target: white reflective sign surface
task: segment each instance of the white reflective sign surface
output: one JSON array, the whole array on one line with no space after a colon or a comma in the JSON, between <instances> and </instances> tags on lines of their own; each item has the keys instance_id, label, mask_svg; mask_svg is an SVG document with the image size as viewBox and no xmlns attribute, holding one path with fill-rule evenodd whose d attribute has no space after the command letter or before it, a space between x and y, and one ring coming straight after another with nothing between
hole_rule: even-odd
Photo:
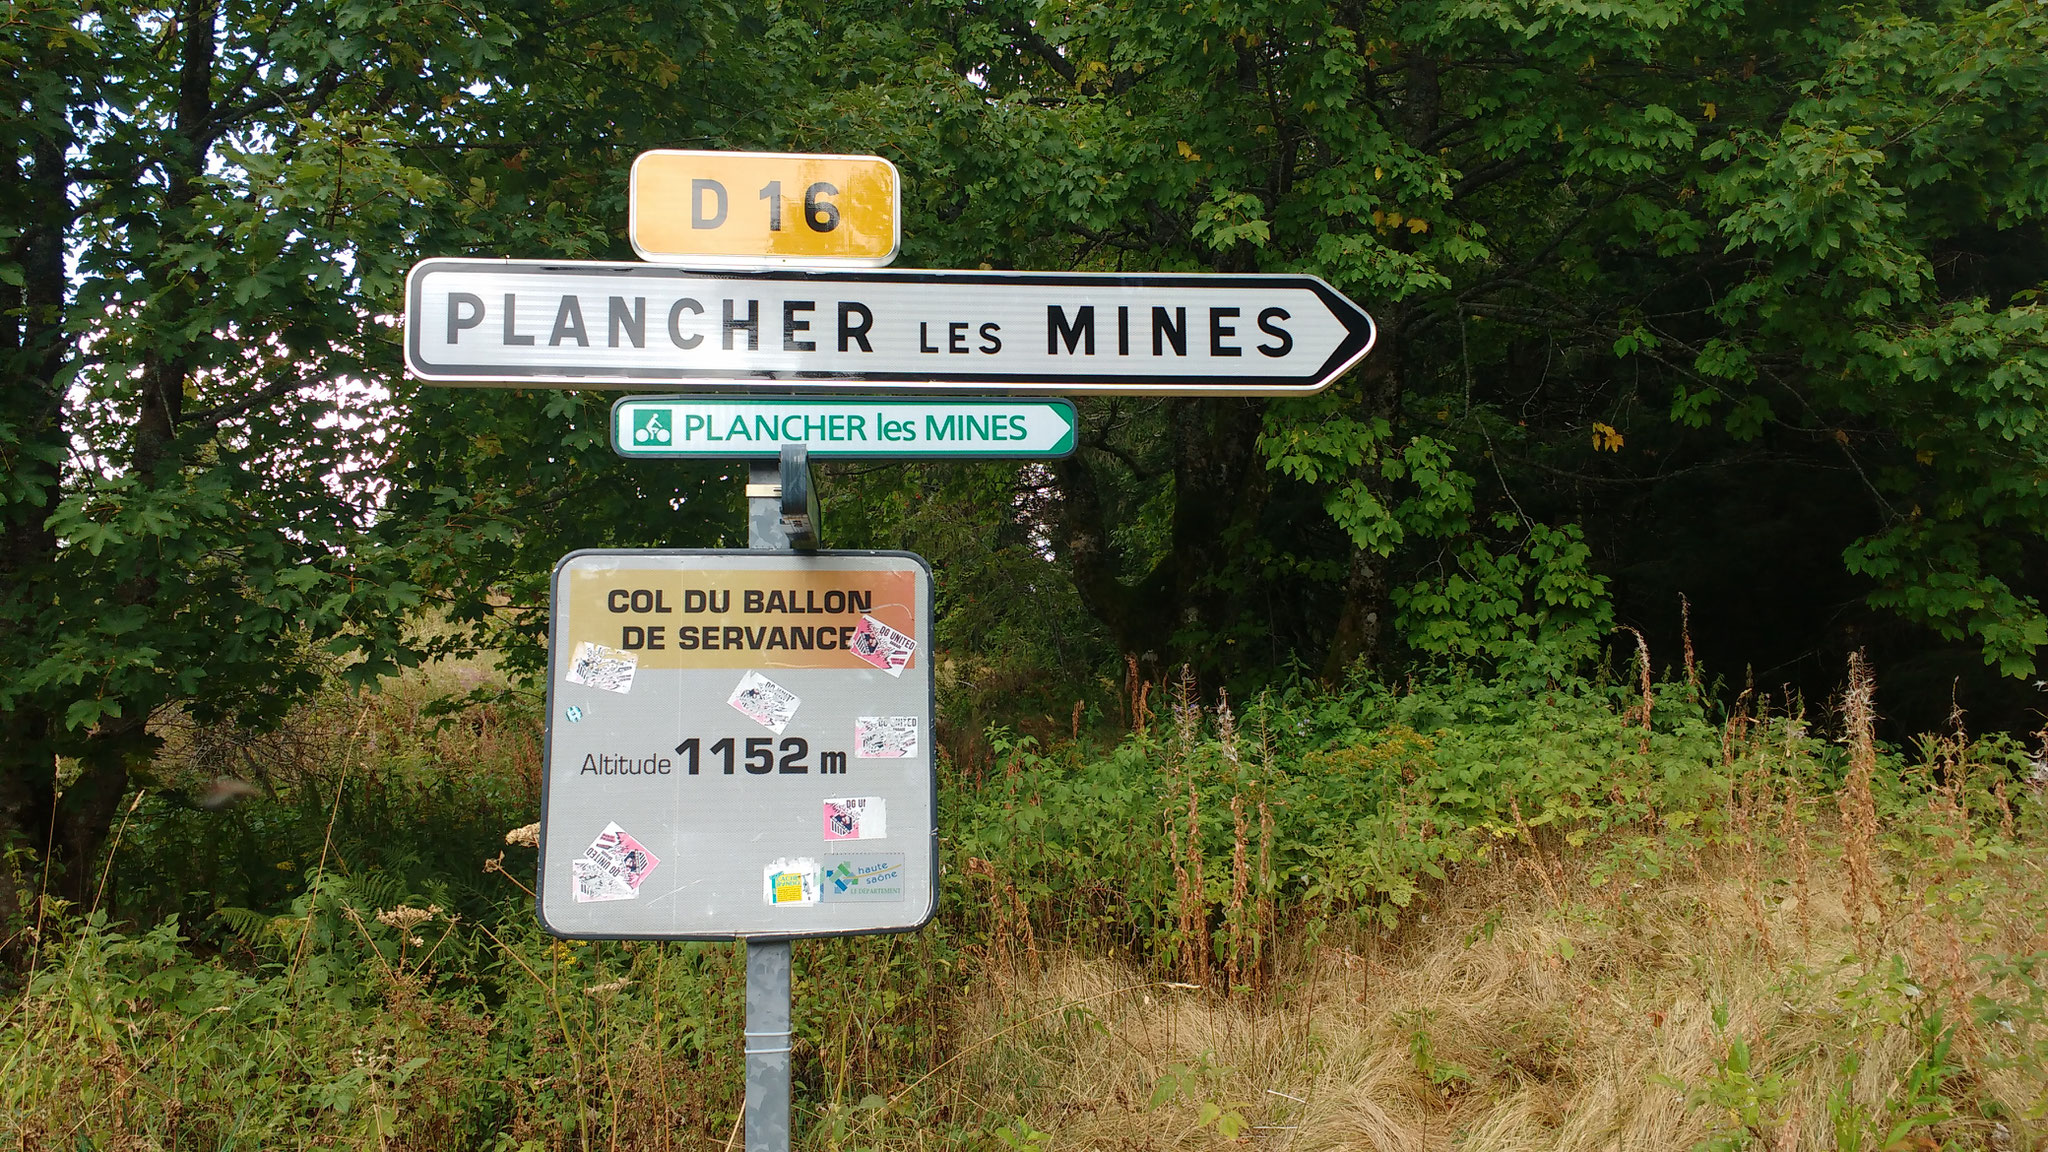
<instances>
[{"instance_id":1,"label":"white reflective sign surface","mask_svg":"<svg viewBox=\"0 0 2048 1152\"><path fill-rule=\"evenodd\" d=\"M1274 275L1135 275L972 272L715 273L657 266L436 259L417 264L408 278L406 362L422 381L524 385L547 382L599 387L772 384L782 388L874 388L1067 393L1108 392L1213 395L1315 392L1368 352L1375 334L1365 312L1315 277Z\"/></svg>"},{"instance_id":2,"label":"white reflective sign surface","mask_svg":"<svg viewBox=\"0 0 2048 1152\"><path fill-rule=\"evenodd\" d=\"M612 443L617 454L631 458L762 458L776 454L781 444L804 444L812 458L967 459L1060 457L1073 452L1079 421L1072 402L1058 398L988 400L939 398L694 396L620 399L612 407Z\"/></svg>"},{"instance_id":3,"label":"white reflective sign surface","mask_svg":"<svg viewBox=\"0 0 2048 1152\"><path fill-rule=\"evenodd\" d=\"M622 550L575 552L558 564L554 579L538 912L549 931L575 938L713 938L847 934L907 930L925 923L935 906L936 861L929 571L918 557L897 553Z\"/></svg>"}]
</instances>

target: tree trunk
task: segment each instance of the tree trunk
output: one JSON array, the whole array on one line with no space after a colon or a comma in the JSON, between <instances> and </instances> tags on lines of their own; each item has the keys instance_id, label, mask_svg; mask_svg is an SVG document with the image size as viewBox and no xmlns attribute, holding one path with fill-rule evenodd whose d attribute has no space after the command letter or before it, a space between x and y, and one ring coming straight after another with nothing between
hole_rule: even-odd
<instances>
[{"instance_id":1,"label":"tree trunk","mask_svg":"<svg viewBox=\"0 0 2048 1152\"><path fill-rule=\"evenodd\" d=\"M1057 507L1058 553L1070 570L1084 605L1108 631L1119 650L1142 656L1160 652L1161 637L1170 629L1170 616L1159 611L1167 606L1159 585L1162 572L1156 569L1144 582L1142 591L1121 582L1122 557L1115 547L1098 483L1082 452L1053 463L1059 494Z\"/></svg>"},{"instance_id":2,"label":"tree trunk","mask_svg":"<svg viewBox=\"0 0 2048 1152\"><path fill-rule=\"evenodd\" d=\"M1379 669L1386 663L1391 588L1388 557L1365 548L1353 547L1343 588L1343 601L1322 670L1322 679L1332 684L1341 680L1355 667ZM1358 418L1368 423L1383 419L1391 429L1398 415L1404 388L1400 313L1398 307L1375 319L1378 324L1375 347L1346 383L1359 392ZM1412 47L1403 63L1403 84L1397 100L1401 127L1408 143L1419 150L1429 148L1438 128L1442 105L1438 63L1422 45ZM1355 475L1386 508L1395 503L1376 454L1369 454Z\"/></svg>"},{"instance_id":3,"label":"tree trunk","mask_svg":"<svg viewBox=\"0 0 2048 1152\"><path fill-rule=\"evenodd\" d=\"M7 477L6 499L0 502L0 646L34 658L36 625L48 602L37 590L46 585L57 551L57 536L44 524L60 494L59 462L66 438L59 380L69 343L64 328L65 279L64 258L68 203L67 138L39 137L0 167L0 199L31 206L9 254L24 274L19 288L2 288L10 321L0 324L0 359L6 379L0 390L0 425L6 425L13 443L0 443L0 469ZM0 714L0 850L21 846L40 858L51 846L58 720L35 700L25 698ZM29 887L38 877L0 874L0 941L14 936L23 921L17 886Z\"/></svg>"},{"instance_id":4,"label":"tree trunk","mask_svg":"<svg viewBox=\"0 0 2048 1152\"><path fill-rule=\"evenodd\" d=\"M67 160L73 142L58 130L33 139L25 157L11 155L3 178L30 208L14 249L25 276L19 295L22 322L6 327L8 383L0 417L26 449L58 450L50 460L28 454L6 462L15 490L0 510L0 636L18 664L41 659L35 638L57 571L58 541L43 525L60 493L62 452L67 449L61 382L74 341L65 326L64 252L71 225ZM101 721L89 734L67 729L60 699L21 699L0 720L0 847L12 842L43 856L52 890L84 908L95 900L112 821L129 784L129 764L149 746L146 701L126 700L126 715ZM169 178L156 215L160 235L178 235L190 225L184 215L196 196L214 131L217 0L187 0L178 15L179 83L164 162ZM158 334L138 373L138 411L126 466L144 484L174 483L181 460L177 441L191 357L178 337L196 298L189 283L182 281L151 296L141 319ZM140 575L118 592L121 604L149 604L160 594L157 579ZM13 877L0 878L0 919L18 923L22 909ZM79 757L80 774L60 790L56 773L59 754Z\"/></svg>"},{"instance_id":5,"label":"tree trunk","mask_svg":"<svg viewBox=\"0 0 2048 1152\"><path fill-rule=\"evenodd\" d=\"M1054 464L1060 495L1058 522L1060 555L1072 572L1084 603L1109 631L1118 648L1159 669L1188 660L1206 671L1225 663L1218 654L1187 643L1183 629L1222 627L1239 610L1219 581L1231 561L1232 528L1256 518L1264 493L1263 470L1255 466L1253 448L1262 425L1258 402L1239 399L1177 399L1169 402L1167 431L1173 450L1174 503L1170 549L1151 571L1131 584L1119 579L1123 563L1115 549L1095 476L1081 453Z\"/></svg>"},{"instance_id":6,"label":"tree trunk","mask_svg":"<svg viewBox=\"0 0 2048 1152\"><path fill-rule=\"evenodd\" d=\"M1227 574L1235 548L1242 545L1236 530L1256 520L1264 493L1264 470L1254 459L1254 450L1263 422L1259 402L1244 399L1176 401L1171 415L1176 453L1176 492L1173 527L1175 629L1216 631L1232 623L1241 609L1220 579ZM1178 659L1192 661L1200 672L1218 670L1231 663L1222 652L1210 650L1178 650Z\"/></svg>"},{"instance_id":7,"label":"tree trunk","mask_svg":"<svg viewBox=\"0 0 2048 1152\"><path fill-rule=\"evenodd\" d=\"M1367 548L1353 546L1348 564L1341 606L1320 676L1326 683L1340 682L1356 665L1375 670L1385 665L1387 629L1390 611L1389 557ZM1380 320L1374 349L1358 367L1347 384L1359 392L1358 418L1368 423L1384 419L1390 427L1399 413L1403 384L1398 311ZM1391 507L1394 499L1375 453L1369 453L1356 474L1383 506Z\"/></svg>"}]
</instances>

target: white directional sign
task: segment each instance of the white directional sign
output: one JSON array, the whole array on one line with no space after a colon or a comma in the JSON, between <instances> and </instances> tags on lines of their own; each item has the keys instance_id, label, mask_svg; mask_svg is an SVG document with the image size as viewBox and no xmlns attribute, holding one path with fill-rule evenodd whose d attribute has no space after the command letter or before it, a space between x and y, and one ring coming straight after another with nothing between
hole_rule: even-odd
<instances>
[{"instance_id":1,"label":"white directional sign","mask_svg":"<svg viewBox=\"0 0 2048 1152\"><path fill-rule=\"evenodd\" d=\"M705 938L805 936L910 930L930 919L937 876L930 571L908 553L618 550L572 552L554 572L538 909L544 927L569 938Z\"/></svg>"},{"instance_id":2,"label":"white directional sign","mask_svg":"<svg viewBox=\"0 0 2048 1152\"><path fill-rule=\"evenodd\" d=\"M1027 273L1023 272L710 272L655 265L432 259L416 265L407 280L405 356L412 375L428 382L628 388L772 384L781 390L919 390L1196 395L1306 394L1320 390L1369 352L1376 332L1369 315L1317 277L1284 275Z\"/></svg>"},{"instance_id":3,"label":"white directional sign","mask_svg":"<svg viewBox=\"0 0 2048 1152\"><path fill-rule=\"evenodd\" d=\"M1052 458L1072 454L1079 420L1071 402L1061 399L970 400L864 397L681 396L621 398L612 406L612 442L619 455L631 458L758 458L775 456L781 444L805 444L811 457L914 459Z\"/></svg>"}]
</instances>

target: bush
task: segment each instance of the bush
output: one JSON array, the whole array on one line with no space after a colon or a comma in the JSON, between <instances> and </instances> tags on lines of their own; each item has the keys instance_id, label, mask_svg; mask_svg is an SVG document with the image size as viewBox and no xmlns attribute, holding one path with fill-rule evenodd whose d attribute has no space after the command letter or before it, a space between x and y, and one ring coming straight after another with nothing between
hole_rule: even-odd
<instances>
[{"instance_id":1,"label":"bush","mask_svg":"<svg viewBox=\"0 0 2048 1152\"><path fill-rule=\"evenodd\" d=\"M1288 960L1323 940L1397 940L1469 872L1529 877L1560 918L1627 917L1627 894L1683 876L1734 876L1758 961L1781 975L1787 1003L1829 1000L1840 1053L1905 1028L1919 1060L1920 1127L2019 1123L2048 1058L2042 892L2023 873L2042 824L2038 761L2013 739L1936 735L1905 756L1871 740L1867 680L1852 683L1840 741L1821 740L1799 712L1749 701L1719 711L1694 684L1447 675L1400 691L1372 684L1274 691L1243 705L1202 702L1186 683L1157 717L1141 684L1134 730L1100 747L1079 739L1049 747L994 726L972 774L941 766L942 916L921 934L811 942L797 949L795 1067L801 1122L819 1147L900 1130L998 1142L1040 1129L929 1087L962 1056L952 1022L991 978L1032 972L1050 951L1115 955L1156 979L1259 1005L1288 996ZM493 691L436 717L418 684L383 697L330 696L304 714L297 754L274 759L249 800L218 812L157 795L138 797L122 826L108 910L42 902L33 967L0 1026L0 1134L17 1147L337 1146L390 1148L723 1147L741 1109L742 951L726 945L563 942L542 934L531 914L532 851L503 835L535 814L534 716L517 696ZM1792 1077L1855 1082L1853 1061L1731 1029L1713 1073L1680 1086L1726 1147L1762 1139L1781 1122ZM1844 875L1848 955L1814 961L1818 875ZM1848 1094L1829 1122L1879 1148L1919 1131ZM216 766L174 738L161 773L170 788L199 789ZM1410 1037L1445 1099L1480 1072Z\"/></svg>"}]
</instances>

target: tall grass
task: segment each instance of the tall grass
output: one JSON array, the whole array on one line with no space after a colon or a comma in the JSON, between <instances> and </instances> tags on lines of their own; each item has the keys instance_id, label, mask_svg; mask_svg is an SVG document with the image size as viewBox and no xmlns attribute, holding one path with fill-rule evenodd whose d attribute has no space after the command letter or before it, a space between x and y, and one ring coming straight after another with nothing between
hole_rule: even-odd
<instances>
[{"instance_id":1,"label":"tall grass","mask_svg":"<svg viewBox=\"0 0 2048 1152\"><path fill-rule=\"evenodd\" d=\"M799 1143L808 1148L1177 1148L1250 1140L1287 1148L2040 1148L2048 1102L2048 885L2039 862L2044 815L2038 763L2018 741L1942 732L1903 753L1875 741L1876 678L1859 663L1827 723L1750 697L1719 713L1693 683L1654 684L1645 653L1629 683L1448 679L1409 688L1296 689L1236 703L1176 684L1166 724L1151 723L1150 685L1129 685L1131 731L1102 744L982 732L972 773L942 767L942 915L924 933L800 944L795 987ZM537 791L537 716L478 670L444 669L371 698L338 693L307 710L281 740L171 730L157 789L131 806L101 907L43 906L33 968L0 1017L0 1139L17 1148L715 1149L736 1146L743 972L732 945L557 942L537 930L527 889ZM216 812L192 801L228 775L254 795ZM429 700L474 688L470 704L438 711Z\"/></svg>"}]
</instances>

